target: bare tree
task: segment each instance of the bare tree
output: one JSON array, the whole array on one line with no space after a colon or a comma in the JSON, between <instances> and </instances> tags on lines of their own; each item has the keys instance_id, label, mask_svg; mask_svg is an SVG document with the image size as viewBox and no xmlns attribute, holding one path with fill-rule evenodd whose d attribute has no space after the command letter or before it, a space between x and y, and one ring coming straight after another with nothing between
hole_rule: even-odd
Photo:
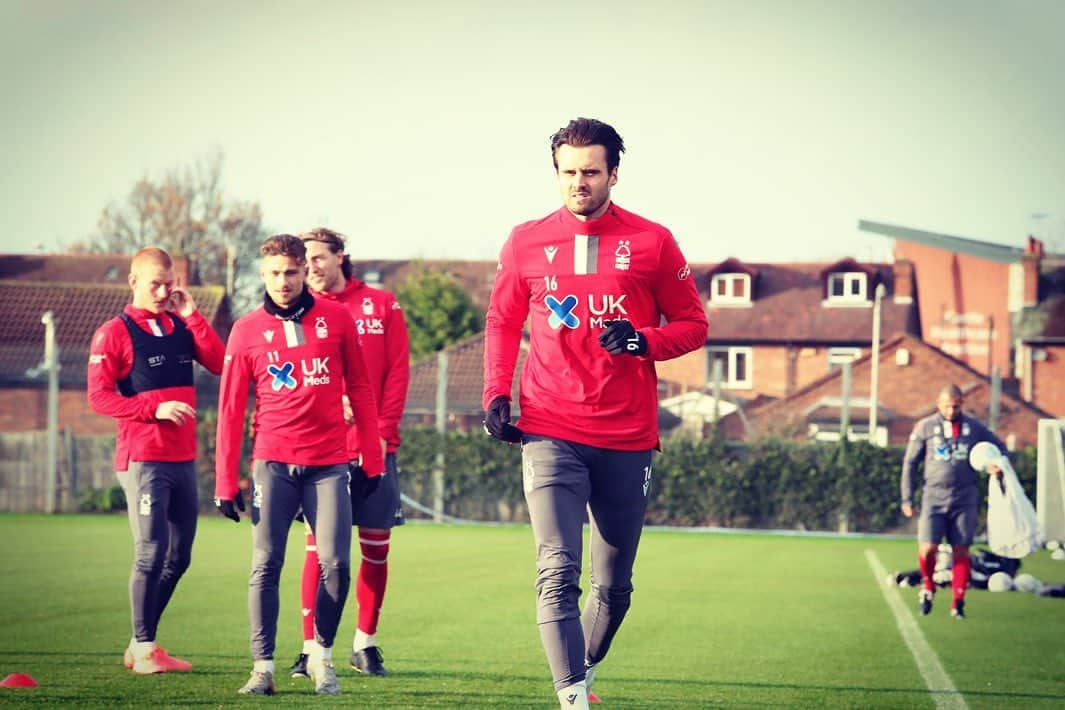
<instances>
[{"instance_id":1,"label":"bare tree","mask_svg":"<svg viewBox=\"0 0 1065 710\"><path fill-rule=\"evenodd\" d=\"M258 281L254 269L258 247L265 235L259 202L227 200L222 187L223 152L216 149L207 157L183 169L172 169L159 181L146 175L137 181L126 200L110 204L101 213L95 232L69 249L74 253L132 253L145 246L160 246L176 257L186 257L197 270L202 283L231 286L235 309L239 314L249 309L258 291ZM227 260L232 253L234 283L227 283Z\"/></svg>"}]
</instances>

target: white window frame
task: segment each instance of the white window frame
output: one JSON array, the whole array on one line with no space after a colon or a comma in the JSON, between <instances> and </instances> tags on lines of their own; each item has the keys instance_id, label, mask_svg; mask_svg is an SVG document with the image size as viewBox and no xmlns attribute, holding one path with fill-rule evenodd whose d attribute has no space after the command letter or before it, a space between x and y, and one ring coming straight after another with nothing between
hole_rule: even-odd
<instances>
[{"instance_id":1,"label":"white window frame","mask_svg":"<svg viewBox=\"0 0 1065 710\"><path fill-rule=\"evenodd\" d=\"M721 273L712 276L710 287L710 302L715 305L749 305L751 301L751 275L743 273ZM742 282L744 286L744 295L737 297L735 285L738 282ZM718 293L718 283L726 283L726 291L724 295Z\"/></svg>"},{"instance_id":2,"label":"white window frame","mask_svg":"<svg viewBox=\"0 0 1065 710\"><path fill-rule=\"evenodd\" d=\"M861 272L834 272L829 274L826 286L826 302L830 304L865 304L869 302L868 295L868 274ZM843 295L834 295L833 290L833 284L837 281L842 281L843 289ZM857 285L857 293L852 292Z\"/></svg>"},{"instance_id":3,"label":"white window frame","mask_svg":"<svg viewBox=\"0 0 1065 710\"><path fill-rule=\"evenodd\" d=\"M830 347L827 352L829 371L833 371L838 367L847 362L853 362L861 356L861 348L857 347Z\"/></svg>"},{"instance_id":4,"label":"white window frame","mask_svg":"<svg viewBox=\"0 0 1065 710\"><path fill-rule=\"evenodd\" d=\"M725 347L707 347L707 383L709 387L713 382L713 354L725 353L725 370L722 374L722 386L728 389L753 389L753 348L748 346L737 346ZM740 357L745 359L745 377L742 381L736 378L737 362Z\"/></svg>"}]
</instances>

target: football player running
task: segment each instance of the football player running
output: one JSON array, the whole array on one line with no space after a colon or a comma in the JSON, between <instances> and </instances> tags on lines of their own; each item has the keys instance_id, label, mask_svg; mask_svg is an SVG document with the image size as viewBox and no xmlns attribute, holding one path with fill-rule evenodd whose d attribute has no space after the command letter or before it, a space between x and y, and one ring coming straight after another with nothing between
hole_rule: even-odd
<instances>
[{"instance_id":1,"label":"football player running","mask_svg":"<svg viewBox=\"0 0 1065 710\"><path fill-rule=\"evenodd\" d=\"M522 445L524 489L537 549L537 622L561 708L587 708L593 670L606 656L630 605L633 570L652 478L652 451L658 448L656 360L671 359L704 346L709 325L686 260L668 229L613 204L609 194L617 181L623 141L611 125L580 117L551 136L550 148L563 203L562 209L515 228L502 248L486 320L483 405L486 431L496 439ZM530 324L529 348L520 383L518 427L510 422L512 378L527 316ZM591 589L579 613L582 531L586 509L590 520Z\"/></svg>"}]
</instances>

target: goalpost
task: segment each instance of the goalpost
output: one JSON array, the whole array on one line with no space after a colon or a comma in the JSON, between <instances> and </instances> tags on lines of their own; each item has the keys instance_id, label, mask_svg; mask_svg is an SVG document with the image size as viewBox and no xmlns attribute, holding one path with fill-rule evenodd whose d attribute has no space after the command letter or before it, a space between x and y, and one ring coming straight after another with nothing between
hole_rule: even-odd
<instances>
[{"instance_id":1,"label":"goalpost","mask_svg":"<svg viewBox=\"0 0 1065 710\"><path fill-rule=\"evenodd\" d=\"M1040 419L1038 425L1037 476L1037 494L1036 498L1037 518L1048 541L1054 540L1065 544L1065 419Z\"/></svg>"}]
</instances>

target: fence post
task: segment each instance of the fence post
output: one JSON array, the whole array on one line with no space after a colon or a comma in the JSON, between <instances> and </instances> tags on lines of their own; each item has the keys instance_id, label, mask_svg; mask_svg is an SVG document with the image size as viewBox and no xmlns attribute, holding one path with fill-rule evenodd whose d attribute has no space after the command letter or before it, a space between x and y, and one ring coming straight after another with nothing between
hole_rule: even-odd
<instances>
[{"instance_id":1,"label":"fence post","mask_svg":"<svg viewBox=\"0 0 1065 710\"><path fill-rule=\"evenodd\" d=\"M55 334L56 319L50 310L42 314L41 321L45 326L45 341L44 366L48 373L47 423L47 456L46 485L44 507L45 512L51 514L56 512L58 434L58 351Z\"/></svg>"},{"instance_id":2,"label":"fence post","mask_svg":"<svg viewBox=\"0 0 1065 710\"><path fill-rule=\"evenodd\" d=\"M436 456L433 474L433 504L434 522L443 522L444 508L444 485L445 455L444 451L447 413L448 353L444 350L440 350L437 357L438 369L436 407L436 427L439 437L439 446Z\"/></svg>"}]
</instances>

